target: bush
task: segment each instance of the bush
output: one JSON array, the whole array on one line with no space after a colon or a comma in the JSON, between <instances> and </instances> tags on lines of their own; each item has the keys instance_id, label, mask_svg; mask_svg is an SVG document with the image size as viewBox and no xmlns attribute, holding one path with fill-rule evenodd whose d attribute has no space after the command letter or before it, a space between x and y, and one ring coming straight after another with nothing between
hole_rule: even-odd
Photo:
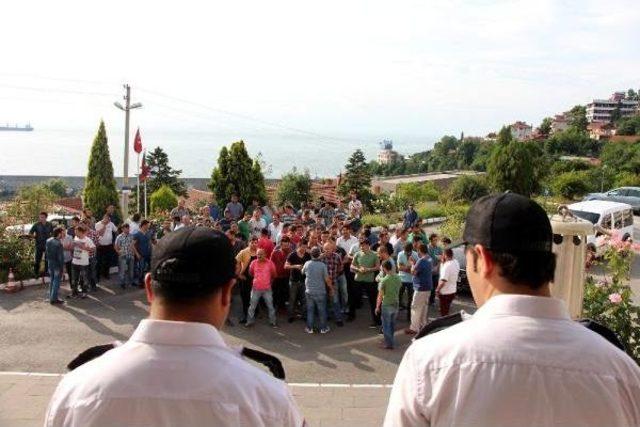
<instances>
[{"instance_id":1,"label":"bush","mask_svg":"<svg viewBox=\"0 0 640 427\"><path fill-rule=\"evenodd\" d=\"M618 187L633 186L635 187L640 186L640 175L628 172L622 172L616 175L614 187Z\"/></svg>"},{"instance_id":2,"label":"bush","mask_svg":"<svg viewBox=\"0 0 640 427\"><path fill-rule=\"evenodd\" d=\"M381 193L372 199L372 208L375 213L381 213L386 214L403 211L405 209L408 202L394 194L391 195L387 193Z\"/></svg>"},{"instance_id":3,"label":"bush","mask_svg":"<svg viewBox=\"0 0 640 427\"><path fill-rule=\"evenodd\" d=\"M640 364L640 306L633 303L633 293L629 285L631 267L634 256L634 250L640 250L629 242L621 242L620 236L614 235L608 242L604 255L605 279L597 281L591 276L587 276L583 304L583 317L592 319L611 329L623 343L630 357Z\"/></svg>"},{"instance_id":4,"label":"bush","mask_svg":"<svg viewBox=\"0 0 640 427\"><path fill-rule=\"evenodd\" d=\"M553 192L556 195L572 200L579 196L582 196L591 190L589 183L589 176L586 172L580 171L574 171L572 172L566 172L559 175L552 179L550 184Z\"/></svg>"},{"instance_id":5,"label":"bush","mask_svg":"<svg viewBox=\"0 0 640 427\"><path fill-rule=\"evenodd\" d=\"M24 280L33 277L34 246L31 240L19 237L18 233L8 232L4 227L0 226L0 256L0 283L6 283L9 271L9 269L13 269L14 275L16 280Z\"/></svg>"},{"instance_id":6,"label":"bush","mask_svg":"<svg viewBox=\"0 0 640 427\"><path fill-rule=\"evenodd\" d=\"M306 169L303 173L299 173L295 167L291 171L283 176L278 186L276 194L276 204L283 207L286 203L291 203L294 207L299 208L308 202L312 199L311 190L312 182L308 171Z\"/></svg>"},{"instance_id":7,"label":"bush","mask_svg":"<svg viewBox=\"0 0 640 427\"><path fill-rule=\"evenodd\" d=\"M469 205L463 204L446 204L443 208L446 218L445 222L441 225L440 230L441 234L448 237L453 241L459 241L462 237L466 216L469 209Z\"/></svg>"},{"instance_id":8,"label":"bush","mask_svg":"<svg viewBox=\"0 0 640 427\"><path fill-rule=\"evenodd\" d=\"M170 210L176 206L178 202L178 198L171 188L167 185L162 185L159 189L152 193L150 197L150 205L153 212L166 210Z\"/></svg>"},{"instance_id":9,"label":"bush","mask_svg":"<svg viewBox=\"0 0 640 427\"><path fill-rule=\"evenodd\" d=\"M428 182L423 184L417 183L407 183L398 185L396 192L397 197L404 200L408 203L412 203L417 204L421 202L433 201L437 201L440 192L432 182Z\"/></svg>"},{"instance_id":10,"label":"bush","mask_svg":"<svg viewBox=\"0 0 640 427\"><path fill-rule=\"evenodd\" d=\"M472 202L479 198L489 194L490 190L485 178L476 176L466 176L466 175L458 178L454 181L446 195L447 198L452 201L465 202Z\"/></svg>"},{"instance_id":11,"label":"bush","mask_svg":"<svg viewBox=\"0 0 640 427\"><path fill-rule=\"evenodd\" d=\"M445 210L443 206L437 203L421 203L416 206L416 211L420 218L424 219L435 218L440 218L445 216L446 214Z\"/></svg>"},{"instance_id":12,"label":"bush","mask_svg":"<svg viewBox=\"0 0 640 427\"><path fill-rule=\"evenodd\" d=\"M373 226L387 226L391 224L399 222L393 220L394 218L386 215L380 214L366 214L361 217L362 224L367 225L369 224Z\"/></svg>"}]
</instances>

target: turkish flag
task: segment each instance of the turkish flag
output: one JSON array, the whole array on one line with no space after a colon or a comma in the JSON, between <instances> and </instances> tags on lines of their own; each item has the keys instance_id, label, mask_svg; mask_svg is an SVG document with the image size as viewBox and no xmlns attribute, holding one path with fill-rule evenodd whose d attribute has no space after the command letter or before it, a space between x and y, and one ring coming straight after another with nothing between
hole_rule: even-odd
<instances>
[{"instance_id":1,"label":"turkish flag","mask_svg":"<svg viewBox=\"0 0 640 427\"><path fill-rule=\"evenodd\" d=\"M138 128L135 135L134 142L134 151L139 154L142 152L142 145L140 133L139 128Z\"/></svg>"},{"instance_id":2,"label":"turkish flag","mask_svg":"<svg viewBox=\"0 0 640 427\"><path fill-rule=\"evenodd\" d=\"M149 177L150 173L150 168L146 163L146 150L145 153L142 158L141 168L139 178L141 182L144 182Z\"/></svg>"}]
</instances>

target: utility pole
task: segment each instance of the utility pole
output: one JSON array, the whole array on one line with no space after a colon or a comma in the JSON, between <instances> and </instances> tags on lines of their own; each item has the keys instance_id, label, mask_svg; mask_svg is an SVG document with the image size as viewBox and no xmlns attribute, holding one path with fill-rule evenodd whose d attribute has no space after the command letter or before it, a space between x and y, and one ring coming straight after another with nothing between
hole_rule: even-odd
<instances>
[{"instance_id":1,"label":"utility pole","mask_svg":"<svg viewBox=\"0 0 640 427\"><path fill-rule=\"evenodd\" d=\"M123 175L122 198L122 204L121 208L122 210L123 220L126 219L128 208L128 200L131 190L129 186L128 177L129 149L129 134L130 110L142 107L141 103L130 104L131 96L131 88L128 84L124 84L125 94L123 98L125 102L125 106L118 102L113 103L116 107L125 112L125 124L124 147Z\"/></svg>"}]
</instances>

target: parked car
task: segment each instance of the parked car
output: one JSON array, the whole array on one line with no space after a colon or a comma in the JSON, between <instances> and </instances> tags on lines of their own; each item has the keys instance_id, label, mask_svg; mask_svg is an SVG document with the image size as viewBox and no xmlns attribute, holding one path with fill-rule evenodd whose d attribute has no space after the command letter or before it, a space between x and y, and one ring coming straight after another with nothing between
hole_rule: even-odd
<instances>
[{"instance_id":1,"label":"parked car","mask_svg":"<svg viewBox=\"0 0 640 427\"><path fill-rule=\"evenodd\" d=\"M458 279L457 288L457 293L460 294L471 295L471 291L467 277L466 268L466 263L465 244L461 243L454 246L450 246L453 252L454 259L458 261L460 267L460 271Z\"/></svg>"},{"instance_id":2,"label":"parked car","mask_svg":"<svg viewBox=\"0 0 640 427\"><path fill-rule=\"evenodd\" d=\"M575 203L568 206L569 210L576 216L604 229L611 232L615 231L618 232L623 240L633 236L634 228L634 219L632 206L628 204L609 201L593 200ZM602 233L597 232L593 235L587 236L587 243L596 243L596 240Z\"/></svg>"},{"instance_id":3,"label":"parked car","mask_svg":"<svg viewBox=\"0 0 640 427\"><path fill-rule=\"evenodd\" d=\"M61 225L67 228L71 220L72 216L68 215L49 214L47 221L51 222L54 228ZM28 235L33 223L29 223L27 224L22 224L10 226L6 228L7 231L13 233L20 235Z\"/></svg>"},{"instance_id":4,"label":"parked car","mask_svg":"<svg viewBox=\"0 0 640 427\"><path fill-rule=\"evenodd\" d=\"M625 203L632 206L634 213L639 214L640 212L640 187L619 187L621 188L614 189L604 193L590 193L584 197L583 201L587 201L598 200Z\"/></svg>"}]
</instances>

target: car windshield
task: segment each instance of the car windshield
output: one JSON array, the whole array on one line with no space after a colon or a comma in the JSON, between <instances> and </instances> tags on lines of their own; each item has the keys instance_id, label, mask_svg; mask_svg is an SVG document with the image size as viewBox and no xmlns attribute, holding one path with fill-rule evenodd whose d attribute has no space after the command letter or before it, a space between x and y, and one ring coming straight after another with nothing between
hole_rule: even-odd
<instances>
[{"instance_id":1,"label":"car windshield","mask_svg":"<svg viewBox=\"0 0 640 427\"><path fill-rule=\"evenodd\" d=\"M600 214L590 212L575 210L571 210L572 213L576 216L580 218L588 221L592 223L593 224L597 224L598 221L600 217Z\"/></svg>"}]
</instances>

